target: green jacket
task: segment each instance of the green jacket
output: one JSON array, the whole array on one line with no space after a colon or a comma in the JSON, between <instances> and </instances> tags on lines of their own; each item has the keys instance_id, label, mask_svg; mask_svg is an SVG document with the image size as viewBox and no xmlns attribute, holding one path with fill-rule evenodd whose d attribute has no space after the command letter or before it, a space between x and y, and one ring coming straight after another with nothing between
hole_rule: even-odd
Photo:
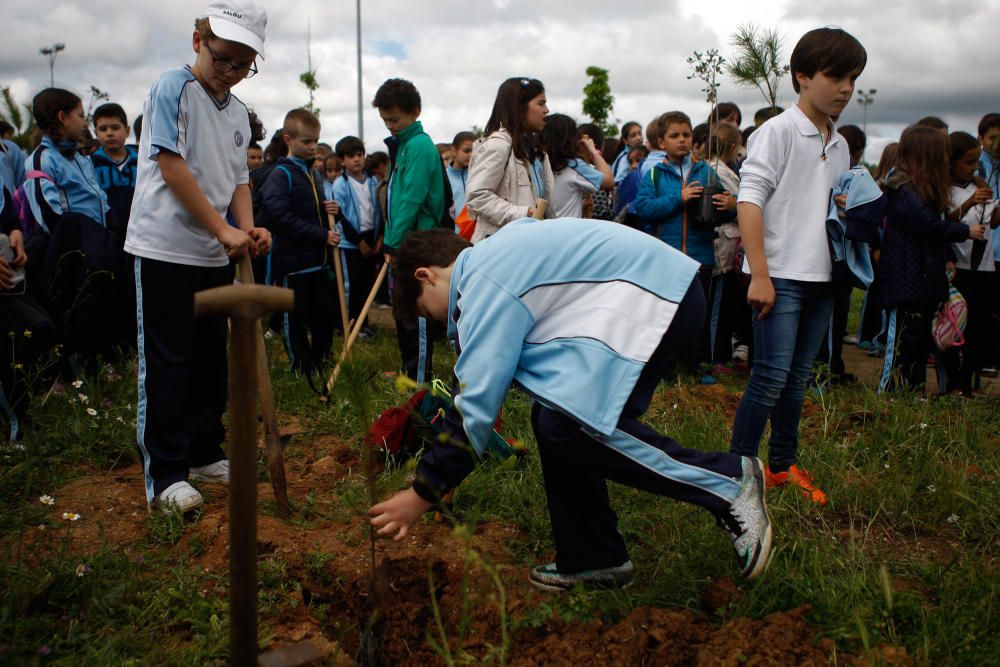
<instances>
[{"instance_id":1,"label":"green jacket","mask_svg":"<svg viewBox=\"0 0 1000 667\"><path fill-rule=\"evenodd\" d=\"M399 248L408 233L415 230L427 230L444 225L446 207L442 161L433 141L423 130L421 122L417 121L394 137L385 140L391 155L395 153L392 170L389 177L388 189L387 224L383 243L389 252Z\"/></svg>"}]
</instances>

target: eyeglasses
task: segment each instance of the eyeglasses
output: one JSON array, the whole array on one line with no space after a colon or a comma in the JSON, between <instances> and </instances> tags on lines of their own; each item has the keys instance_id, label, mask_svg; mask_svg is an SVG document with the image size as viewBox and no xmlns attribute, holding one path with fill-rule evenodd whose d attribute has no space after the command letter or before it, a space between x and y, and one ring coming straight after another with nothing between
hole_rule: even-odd
<instances>
[{"instance_id":1,"label":"eyeglasses","mask_svg":"<svg viewBox=\"0 0 1000 667\"><path fill-rule=\"evenodd\" d=\"M207 48L213 60L213 67L218 74L228 74L235 72L242 79L246 79L251 78L258 73L255 63L249 67L243 66L239 66L224 58L220 57L214 49L204 40L203 45Z\"/></svg>"}]
</instances>

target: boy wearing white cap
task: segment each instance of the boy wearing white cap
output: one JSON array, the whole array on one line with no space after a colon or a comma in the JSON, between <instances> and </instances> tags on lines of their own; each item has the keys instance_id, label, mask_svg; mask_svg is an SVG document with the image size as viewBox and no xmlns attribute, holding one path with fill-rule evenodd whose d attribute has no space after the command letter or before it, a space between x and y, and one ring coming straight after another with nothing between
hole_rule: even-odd
<instances>
[{"instance_id":1,"label":"boy wearing white cap","mask_svg":"<svg viewBox=\"0 0 1000 667\"><path fill-rule=\"evenodd\" d=\"M267 230L254 227L246 157L251 138L247 107L229 92L237 83L257 73L256 57L264 58L265 11L249 0L224 0L210 4L205 17L196 20L193 41L195 64L163 73L145 100L137 180L125 250L133 255L139 356L137 442L143 457L147 502L166 511L187 511L201 505L202 497L187 479L228 483L229 464L221 447L225 434L222 419L227 397L226 326L225 317L193 317L193 293L232 282L230 258L267 253L271 242ZM227 211L232 214L235 227L226 222Z\"/></svg>"}]
</instances>

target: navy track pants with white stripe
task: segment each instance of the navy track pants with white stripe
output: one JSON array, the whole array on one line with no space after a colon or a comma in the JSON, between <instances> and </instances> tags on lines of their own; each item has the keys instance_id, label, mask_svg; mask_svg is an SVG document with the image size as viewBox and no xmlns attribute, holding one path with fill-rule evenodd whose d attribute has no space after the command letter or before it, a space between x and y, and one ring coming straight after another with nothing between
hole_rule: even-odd
<instances>
[{"instance_id":1,"label":"navy track pants with white stripe","mask_svg":"<svg viewBox=\"0 0 1000 667\"><path fill-rule=\"evenodd\" d=\"M221 445L226 435L222 421L227 399L227 329L225 316L194 317L194 292L233 283L232 267L197 267L135 257L134 261L139 363L137 442L143 458L147 503L173 483L187 480L189 468L207 465L225 458Z\"/></svg>"},{"instance_id":2,"label":"navy track pants with white stripe","mask_svg":"<svg viewBox=\"0 0 1000 667\"><path fill-rule=\"evenodd\" d=\"M682 447L672 439L639 422L661 380L684 355L688 347L702 329L706 304L701 284L696 279L682 301L668 330L645 367L626 405L614 434L604 443L588 435L576 420L536 402L532 414L532 424L538 443L556 552L556 564L560 573L570 573L619 565L628 559L628 553L617 527L617 518L609 503L607 480L695 504L717 514L726 510L739 491L742 472L740 456L726 452L706 452Z\"/></svg>"}]
</instances>

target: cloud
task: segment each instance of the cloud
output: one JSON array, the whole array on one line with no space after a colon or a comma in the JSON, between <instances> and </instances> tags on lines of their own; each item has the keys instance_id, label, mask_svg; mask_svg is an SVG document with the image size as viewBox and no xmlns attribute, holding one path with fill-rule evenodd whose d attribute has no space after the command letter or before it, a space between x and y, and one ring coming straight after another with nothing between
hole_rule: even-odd
<instances>
[{"instance_id":1,"label":"cloud","mask_svg":"<svg viewBox=\"0 0 1000 667\"><path fill-rule=\"evenodd\" d=\"M693 51L717 48L727 56L729 35L744 21L777 28L786 37L785 58L803 31L836 22L863 41L869 53L869 64L858 85L879 90L867 116L873 141L889 140L907 123L929 113L942 116L957 129L974 129L980 115L996 108L1000 77L992 32L1000 22L999 4L954 0L943 7L888 0L874 10L867 0L816 0L806 3L723 0L699 4L638 0L622 5L601 0L500 0L415 2L411 0L366 0L362 4L363 52L363 109L366 144L377 150L386 132L370 102L379 84L390 76L411 79L422 93L424 126L437 141L447 141L458 131L486 123L497 87L508 76L532 75L546 83L550 109L581 118L582 90L589 64L609 69L617 118L644 122L667 109L685 109L697 122L709 113L698 82L689 80L685 59ZM56 84L85 94L91 84L108 92L134 117L154 80L163 72L191 61L192 20L204 12L205 0L138 3L126 0L89 0L85 4L46 0L15 0L7 3L4 40L0 41L0 84L9 85L22 102L48 84L48 65L37 49L57 41L67 45L56 61ZM320 85L316 97L328 142L358 130L354 2L296 1L262 3L269 11L266 58L257 77L238 86L233 92L258 112L270 132L279 126L286 110L306 103L309 94L297 77L307 69L306 30L310 27L312 59ZM719 98L739 103L747 119L765 103L759 93L724 79ZM862 124L862 108L852 103L841 121ZM795 98L787 77L781 87L782 104L789 105Z\"/></svg>"}]
</instances>

